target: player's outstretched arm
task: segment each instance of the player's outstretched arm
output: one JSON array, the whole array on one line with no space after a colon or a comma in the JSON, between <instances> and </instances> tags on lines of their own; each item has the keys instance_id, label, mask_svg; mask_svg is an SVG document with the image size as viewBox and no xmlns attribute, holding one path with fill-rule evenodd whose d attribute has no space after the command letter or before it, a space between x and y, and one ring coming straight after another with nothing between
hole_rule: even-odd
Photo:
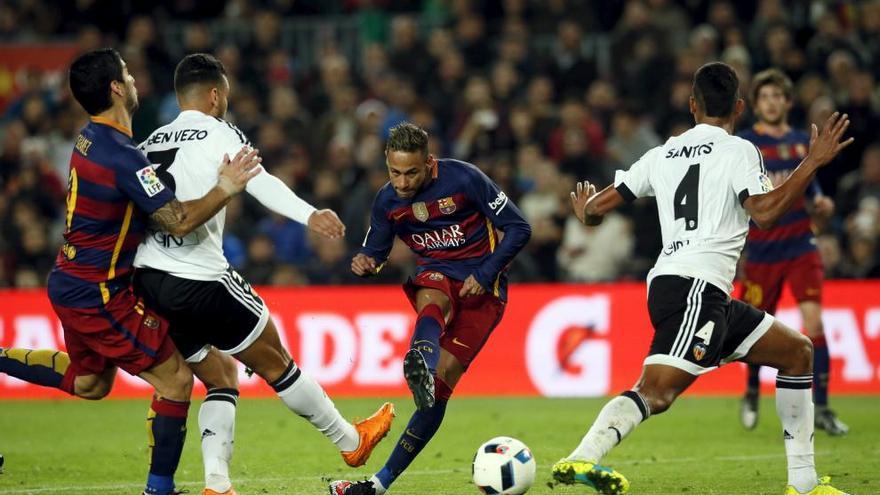
<instances>
[{"instance_id":1,"label":"player's outstretched arm","mask_svg":"<svg viewBox=\"0 0 880 495\"><path fill-rule=\"evenodd\" d=\"M351 264L351 269L354 274L360 277L367 277L375 275L378 273L378 267L375 259L362 253L358 253L353 258Z\"/></svg>"},{"instance_id":2,"label":"player's outstretched arm","mask_svg":"<svg viewBox=\"0 0 880 495\"><path fill-rule=\"evenodd\" d=\"M853 142L854 137L840 142L850 122L847 114L841 115L835 111L826 121L820 133L815 123L812 127L809 153L790 176L777 188L767 193L748 197L743 203L744 207L758 226L765 229L773 227L783 215L788 212L794 203L804 195L819 168L826 165L834 159L839 153Z\"/></svg>"},{"instance_id":3,"label":"player's outstretched arm","mask_svg":"<svg viewBox=\"0 0 880 495\"><path fill-rule=\"evenodd\" d=\"M625 200L613 185L609 185L597 194L595 186L587 181L577 182L576 189L570 193L573 210L578 219L584 224L590 226L595 226L600 224L606 214L623 204Z\"/></svg>"},{"instance_id":4,"label":"player's outstretched arm","mask_svg":"<svg viewBox=\"0 0 880 495\"><path fill-rule=\"evenodd\" d=\"M336 213L328 209L318 210L309 203L298 196L281 180L267 171L262 171L247 184L246 190L265 207L278 214L305 225L312 231L328 238L336 238L343 237L345 233L345 226Z\"/></svg>"},{"instance_id":5,"label":"player's outstretched arm","mask_svg":"<svg viewBox=\"0 0 880 495\"><path fill-rule=\"evenodd\" d=\"M345 233L345 225L334 211L329 209L315 210L309 217L307 225L310 230L323 236L331 239L344 237Z\"/></svg>"},{"instance_id":6,"label":"player's outstretched arm","mask_svg":"<svg viewBox=\"0 0 880 495\"><path fill-rule=\"evenodd\" d=\"M242 148L231 161L226 154L220 169L217 185L200 199L184 202L173 199L155 211L150 215L151 221L163 230L177 237L184 237L212 217L229 202L232 197L244 190L248 182L262 170L259 166L261 159L256 149Z\"/></svg>"}]
</instances>

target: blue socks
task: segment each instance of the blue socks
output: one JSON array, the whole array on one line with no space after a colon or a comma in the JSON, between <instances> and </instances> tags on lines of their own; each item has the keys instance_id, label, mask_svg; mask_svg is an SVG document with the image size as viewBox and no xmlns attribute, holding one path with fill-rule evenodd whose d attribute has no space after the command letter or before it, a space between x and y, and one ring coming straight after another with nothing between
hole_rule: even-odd
<instances>
[{"instance_id":1,"label":"blue socks","mask_svg":"<svg viewBox=\"0 0 880 495\"><path fill-rule=\"evenodd\" d=\"M436 304L430 304L422 309L417 320L413 334L411 344L411 348L418 350L421 352L431 373L435 373L440 353L439 338L445 326L445 321L441 309Z\"/></svg>"},{"instance_id":2,"label":"blue socks","mask_svg":"<svg viewBox=\"0 0 880 495\"><path fill-rule=\"evenodd\" d=\"M751 392L758 393L760 388L760 366L752 365L748 365L747 392Z\"/></svg>"},{"instance_id":3,"label":"blue socks","mask_svg":"<svg viewBox=\"0 0 880 495\"><path fill-rule=\"evenodd\" d=\"M65 352L54 350L35 350L20 348L11 348L7 349L0 349L0 372L36 385L60 389L73 395L74 377L72 373L68 373L70 362L69 356Z\"/></svg>"},{"instance_id":4,"label":"blue socks","mask_svg":"<svg viewBox=\"0 0 880 495\"><path fill-rule=\"evenodd\" d=\"M814 402L817 407L826 407L828 403L828 389L830 366L830 357L825 336L812 339L814 349L813 382L813 390Z\"/></svg>"},{"instance_id":5,"label":"blue socks","mask_svg":"<svg viewBox=\"0 0 880 495\"><path fill-rule=\"evenodd\" d=\"M173 476L178 466L184 444L189 403L163 399L154 396L147 419L147 423L151 456L150 470L145 491L146 495L170 495L174 488Z\"/></svg>"},{"instance_id":6,"label":"blue socks","mask_svg":"<svg viewBox=\"0 0 880 495\"><path fill-rule=\"evenodd\" d=\"M439 428L444 417L448 401L451 395L451 390L443 380L435 377L436 397L435 405L429 409L415 412L411 418L404 432L399 439L385 465L375 476L386 490L412 462L428 443Z\"/></svg>"},{"instance_id":7,"label":"blue socks","mask_svg":"<svg viewBox=\"0 0 880 495\"><path fill-rule=\"evenodd\" d=\"M405 430L384 466L376 475L384 487L388 488L411 463L427 444L441 425L448 401L437 401L433 407L429 409L415 412L411 418Z\"/></svg>"}]
</instances>

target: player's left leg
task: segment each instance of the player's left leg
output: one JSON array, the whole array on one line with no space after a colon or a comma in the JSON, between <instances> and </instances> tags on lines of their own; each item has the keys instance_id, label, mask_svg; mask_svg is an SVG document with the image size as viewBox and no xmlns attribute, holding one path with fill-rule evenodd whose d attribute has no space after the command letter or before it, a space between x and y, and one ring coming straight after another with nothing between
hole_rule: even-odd
<instances>
[{"instance_id":1,"label":"player's left leg","mask_svg":"<svg viewBox=\"0 0 880 495\"><path fill-rule=\"evenodd\" d=\"M229 356L221 353L212 347L199 362L187 361L194 374L206 385L207 393L199 411L198 420L205 477L205 489L203 495L235 495L229 473L229 467L233 453L236 409L239 395L236 362Z\"/></svg>"},{"instance_id":2,"label":"player's left leg","mask_svg":"<svg viewBox=\"0 0 880 495\"><path fill-rule=\"evenodd\" d=\"M383 495L427 445L438 430L444 418L448 402L454 389L465 370L463 366L455 356L443 349L440 352L435 379L436 400L432 406L424 409L417 409L413 414L383 468L369 480L376 495ZM358 491L346 492L350 495L356 495Z\"/></svg>"},{"instance_id":3,"label":"player's left leg","mask_svg":"<svg viewBox=\"0 0 880 495\"><path fill-rule=\"evenodd\" d=\"M846 435L850 428L838 419L836 415L828 406L828 389L830 377L830 357L821 316L821 298L824 275L821 260L815 251L804 255L793 261L789 279L792 292L798 302L805 333L813 343L814 351L813 378L813 398L815 406L815 424L818 429L822 429L834 436Z\"/></svg>"},{"instance_id":4,"label":"player's left leg","mask_svg":"<svg viewBox=\"0 0 880 495\"><path fill-rule=\"evenodd\" d=\"M602 494L612 495L628 493L629 483L624 477L612 469L599 464L606 455L648 417L666 412L678 396L696 380L697 376L674 366L659 364L648 364L643 369L642 375L633 389L624 392L606 404L578 446L565 458L555 464L552 469L554 480L565 484L582 483L592 487Z\"/></svg>"},{"instance_id":5,"label":"player's left leg","mask_svg":"<svg viewBox=\"0 0 880 495\"><path fill-rule=\"evenodd\" d=\"M260 376L273 388L280 399L290 410L308 421L338 447L345 462L354 468L366 462L375 446L387 434L394 416L394 406L387 402L370 417L355 424L350 423L340 414L335 405L318 382L299 368L281 343L276 327L270 317L259 337L233 356Z\"/></svg>"},{"instance_id":6,"label":"player's left leg","mask_svg":"<svg viewBox=\"0 0 880 495\"><path fill-rule=\"evenodd\" d=\"M849 427L838 418L835 413L828 405L828 390L830 374L830 357L821 316L821 308L820 303L813 301L803 301L799 305L805 332L813 344L814 352L813 361L813 398L815 406L815 426L833 436L840 436L848 433Z\"/></svg>"},{"instance_id":7,"label":"player's left leg","mask_svg":"<svg viewBox=\"0 0 880 495\"><path fill-rule=\"evenodd\" d=\"M728 314L729 337L724 349L727 356L723 361L741 360L747 363L774 367L778 370L776 397L777 412L783 427L788 467L788 484L786 495L808 494L813 495L839 495L844 493L829 485L827 480L818 478L815 470L813 450L813 405L811 397L813 350L810 340L798 332L789 328L765 314L739 301L733 301Z\"/></svg>"},{"instance_id":8,"label":"player's left leg","mask_svg":"<svg viewBox=\"0 0 880 495\"><path fill-rule=\"evenodd\" d=\"M456 300L458 312L449 323L448 329L439 337L440 351L434 380L436 400L432 406L415 411L383 468L368 481L355 483L348 481L337 481L330 484L330 495L383 495L426 446L438 430L444 418L448 401L463 374L478 354L501 319L505 308L504 303L489 294ZM452 290L443 293L452 300L460 289L460 283L449 286Z\"/></svg>"}]
</instances>

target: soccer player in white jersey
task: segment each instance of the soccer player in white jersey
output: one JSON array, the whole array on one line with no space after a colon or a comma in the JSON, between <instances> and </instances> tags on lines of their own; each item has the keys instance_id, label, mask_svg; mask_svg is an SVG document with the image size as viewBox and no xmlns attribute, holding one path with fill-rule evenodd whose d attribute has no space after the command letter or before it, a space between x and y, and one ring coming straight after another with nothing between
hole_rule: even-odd
<instances>
[{"instance_id":1,"label":"soccer player in white jersey","mask_svg":"<svg viewBox=\"0 0 880 495\"><path fill-rule=\"evenodd\" d=\"M830 485L830 479L817 477L813 456L812 345L808 338L776 321L773 317L729 296L738 260L748 232L750 216L762 229L773 225L802 196L818 170L854 140L840 141L850 121L836 112L826 121L820 134L813 125L809 153L788 179L774 190L769 184L758 148L733 134L735 122L744 108L735 71L723 63L709 63L695 73L690 108L698 125L648 152L626 171L618 171L613 184L598 193L592 184L580 182L571 197L576 216L587 225L598 225L606 213L635 198L656 197L664 247L648 277L648 309L655 334L640 378L634 387L607 403L576 449L551 468L554 479L565 484L585 484L604 494L628 494L629 482L617 471L598 464L606 454L644 420L663 411L702 374L733 360L777 368L776 404L783 428L788 467L788 484L784 495L839 495L844 493Z\"/></svg>"},{"instance_id":2,"label":"soccer player in white jersey","mask_svg":"<svg viewBox=\"0 0 880 495\"><path fill-rule=\"evenodd\" d=\"M363 466L376 444L386 435L394 415L393 405L386 403L370 418L353 425L344 419L318 383L299 368L283 346L264 302L243 278L231 269L221 250L225 209L191 233L181 238L160 230L149 232L138 250L134 263L138 269L133 280L136 292L169 321L171 338L194 372L209 389L199 414L206 482L205 495L234 494L227 469L232 453L237 385L237 371L231 355L262 377L291 411L304 418L338 446L347 465ZM224 120L230 88L223 65L211 55L195 54L186 56L176 67L174 84L181 112L173 122L154 131L141 146L157 173L182 201L199 197L216 182L219 158L233 150L233 154L250 143L241 131ZM246 191L271 211L306 225L314 232L332 238L344 235L344 226L332 210L316 210L266 170L254 177Z\"/></svg>"}]
</instances>

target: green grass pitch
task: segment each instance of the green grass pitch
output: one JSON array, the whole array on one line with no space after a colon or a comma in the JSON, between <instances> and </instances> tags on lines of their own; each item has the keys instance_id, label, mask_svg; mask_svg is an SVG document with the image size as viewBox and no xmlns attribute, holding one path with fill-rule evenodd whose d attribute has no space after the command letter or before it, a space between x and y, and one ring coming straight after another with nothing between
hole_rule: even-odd
<instances>
[{"instance_id":1,"label":"green grass pitch","mask_svg":"<svg viewBox=\"0 0 880 495\"><path fill-rule=\"evenodd\" d=\"M0 451L7 459L0 480L0 495L52 494L140 494L147 467L144 420L147 400L98 402L70 401L0 402ZM731 398L684 398L664 415L651 418L605 460L630 478L633 494L737 495L781 494L785 484L785 461L780 429L772 397L763 398L760 425L754 432L743 431L738 424L738 400ZM495 435L509 435L520 439L532 448L538 463L537 480L530 494L560 494L593 493L583 487L548 487L550 466L576 445L604 402L596 400L459 398L452 400L443 425L435 439L394 486L391 494L478 494L470 481L470 462L477 445ZM377 450L365 468L348 470L332 445L303 420L289 413L277 400L243 398L239 403L235 454L232 471L237 491L242 495L268 494L301 495L326 493L326 479L359 478L372 474L384 461L414 408L408 398L396 398L398 417L390 435ZM880 494L880 397L833 397L833 405L853 430L847 438L831 438L822 432L816 432L816 457L820 474L831 474L837 486L854 495ZM192 405L189 435L176 481L195 495L201 493L202 471L196 421L198 404ZM338 400L339 409L348 417L369 415L380 403L379 399Z\"/></svg>"}]
</instances>

